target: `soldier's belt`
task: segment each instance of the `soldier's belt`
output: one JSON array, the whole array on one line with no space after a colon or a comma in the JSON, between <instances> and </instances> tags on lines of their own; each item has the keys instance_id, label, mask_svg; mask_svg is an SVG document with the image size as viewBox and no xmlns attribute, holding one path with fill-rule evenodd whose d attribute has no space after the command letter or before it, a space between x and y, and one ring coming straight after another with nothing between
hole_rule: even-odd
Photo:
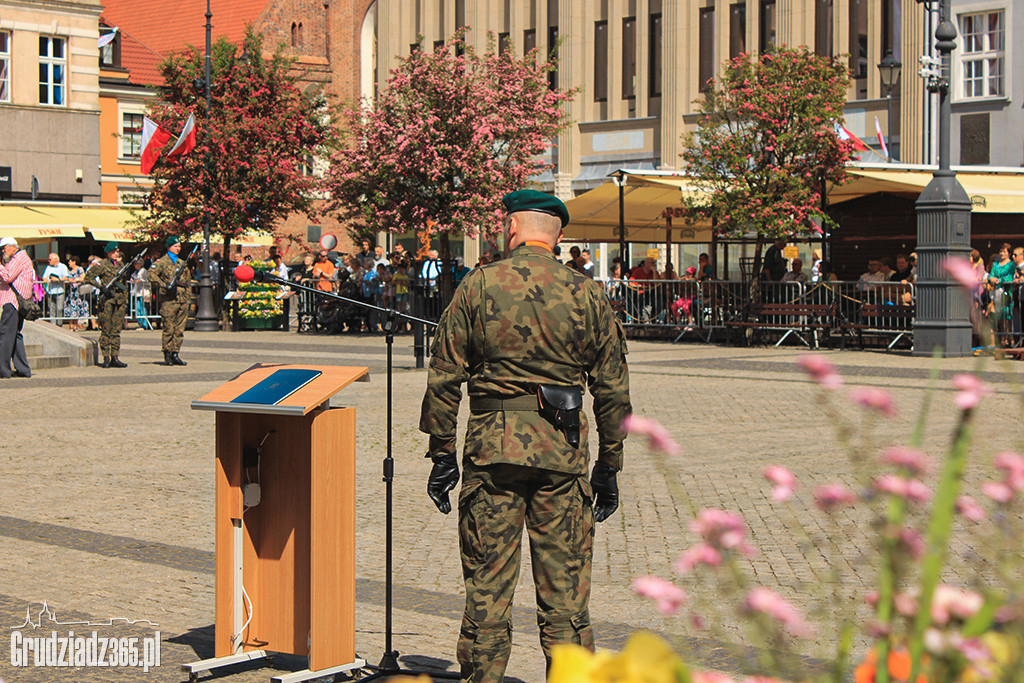
<instances>
[{"instance_id":1,"label":"soldier's belt","mask_svg":"<svg viewBox=\"0 0 1024 683\"><path fill-rule=\"evenodd\" d=\"M506 399L502 399L489 397L473 397L470 401L470 410L477 412L502 411L531 411L535 412L540 409L538 397L534 395L526 395Z\"/></svg>"}]
</instances>

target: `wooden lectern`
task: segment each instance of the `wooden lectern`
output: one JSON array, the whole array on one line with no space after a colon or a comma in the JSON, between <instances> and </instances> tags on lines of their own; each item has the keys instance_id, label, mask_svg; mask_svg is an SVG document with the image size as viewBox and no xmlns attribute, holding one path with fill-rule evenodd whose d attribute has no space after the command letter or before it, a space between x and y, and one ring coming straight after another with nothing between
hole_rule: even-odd
<instances>
[{"instance_id":1,"label":"wooden lectern","mask_svg":"<svg viewBox=\"0 0 1024 683\"><path fill-rule=\"evenodd\" d=\"M308 669L272 679L276 682L294 683L366 666L355 654L355 408L327 408L327 399L356 380L369 380L366 367L275 365L254 366L191 404L194 410L216 410L216 481L215 658L182 666L194 682L198 672L269 656L273 652L308 656ZM282 369L314 370L322 374L275 404L240 403L231 401Z\"/></svg>"}]
</instances>

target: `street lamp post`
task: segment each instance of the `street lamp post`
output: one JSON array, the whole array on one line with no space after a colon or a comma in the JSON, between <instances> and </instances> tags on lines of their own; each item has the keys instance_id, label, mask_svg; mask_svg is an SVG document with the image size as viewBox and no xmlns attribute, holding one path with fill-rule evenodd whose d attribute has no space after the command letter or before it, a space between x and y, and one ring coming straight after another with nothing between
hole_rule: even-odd
<instances>
[{"instance_id":1,"label":"street lamp post","mask_svg":"<svg viewBox=\"0 0 1024 683\"><path fill-rule=\"evenodd\" d=\"M887 107L887 134L888 140L886 161L890 163L893 159L892 154L892 132L893 128L892 93L900 77L902 64L894 58L892 50L886 50L886 54L878 65L882 86L886 89Z\"/></svg>"},{"instance_id":2,"label":"street lamp post","mask_svg":"<svg viewBox=\"0 0 1024 683\"><path fill-rule=\"evenodd\" d=\"M207 181L204 191L204 213L203 246L199 277L199 288L194 329L198 331L219 331L220 325L215 310L210 272L210 216L209 205L212 194L211 179L211 161L208 143L204 159ZM210 0L207 0L205 32L205 68L204 87L207 121L209 121L211 106L211 51L212 13L210 7Z\"/></svg>"},{"instance_id":3,"label":"street lamp post","mask_svg":"<svg viewBox=\"0 0 1024 683\"><path fill-rule=\"evenodd\" d=\"M956 46L957 29L950 19L950 0L939 0L939 24L935 32L936 48L940 55L938 60L921 59L928 65L919 72L926 78L928 90L939 94L939 168L916 202L917 228L918 278L916 285L916 313L914 325L914 355L930 355L938 349L946 357L971 355L972 327L970 323L967 292L944 271L941 263L948 257L968 258L970 251L970 222L971 200L950 167L950 54Z\"/></svg>"}]
</instances>

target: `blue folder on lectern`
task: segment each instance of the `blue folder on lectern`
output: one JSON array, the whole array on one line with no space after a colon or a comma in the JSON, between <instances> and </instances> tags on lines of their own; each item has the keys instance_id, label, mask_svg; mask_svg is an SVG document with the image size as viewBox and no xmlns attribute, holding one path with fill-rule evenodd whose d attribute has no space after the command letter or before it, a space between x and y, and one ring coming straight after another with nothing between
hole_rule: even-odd
<instances>
[{"instance_id":1,"label":"blue folder on lectern","mask_svg":"<svg viewBox=\"0 0 1024 683\"><path fill-rule=\"evenodd\" d=\"M231 403L241 403L263 405L276 405L323 373L319 370L303 369L279 369L232 400Z\"/></svg>"}]
</instances>

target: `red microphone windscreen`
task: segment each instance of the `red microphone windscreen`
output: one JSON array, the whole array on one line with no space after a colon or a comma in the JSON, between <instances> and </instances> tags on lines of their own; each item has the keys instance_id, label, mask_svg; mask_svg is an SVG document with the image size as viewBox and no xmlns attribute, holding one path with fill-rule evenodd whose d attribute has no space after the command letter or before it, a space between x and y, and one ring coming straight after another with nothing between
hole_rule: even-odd
<instances>
[{"instance_id":1,"label":"red microphone windscreen","mask_svg":"<svg viewBox=\"0 0 1024 683\"><path fill-rule=\"evenodd\" d=\"M243 283L247 283L253 280L255 273L254 269L251 266L243 264L234 269L234 275L237 281Z\"/></svg>"}]
</instances>

